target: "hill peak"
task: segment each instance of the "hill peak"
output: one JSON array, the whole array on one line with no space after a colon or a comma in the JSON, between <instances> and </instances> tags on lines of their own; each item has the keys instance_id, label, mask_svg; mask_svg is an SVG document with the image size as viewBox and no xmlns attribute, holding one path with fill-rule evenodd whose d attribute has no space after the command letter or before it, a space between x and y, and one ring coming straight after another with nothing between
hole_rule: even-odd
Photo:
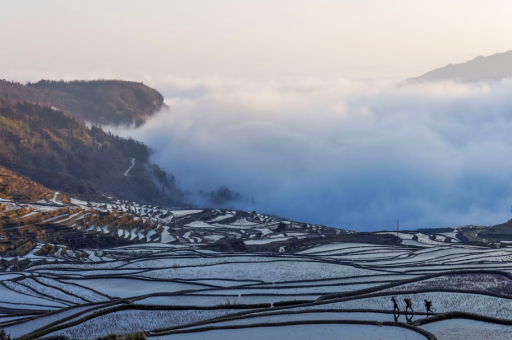
<instances>
[{"instance_id":1,"label":"hill peak","mask_svg":"<svg viewBox=\"0 0 512 340\"><path fill-rule=\"evenodd\" d=\"M512 77L512 50L501 53L497 53L486 57L480 56L464 63L456 64L448 64L447 66L430 71L419 77L407 79L407 82L428 82L451 81L467 82L494 81Z\"/></svg>"},{"instance_id":2,"label":"hill peak","mask_svg":"<svg viewBox=\"0 0 512 340\"><path fill-rule=\"evenodd\" d=\"M28 102L46 104L67 112L79 119L101 124L129 124L133 123L140 124L146 119L166 106L163 102L164 98L158 91L140 82L116 80L101 80L81 80L68 81L60 80L43 80L33 83L22 84L6 81L0 81L0 94L13 101Z\"/></svg>"}]
</instances>

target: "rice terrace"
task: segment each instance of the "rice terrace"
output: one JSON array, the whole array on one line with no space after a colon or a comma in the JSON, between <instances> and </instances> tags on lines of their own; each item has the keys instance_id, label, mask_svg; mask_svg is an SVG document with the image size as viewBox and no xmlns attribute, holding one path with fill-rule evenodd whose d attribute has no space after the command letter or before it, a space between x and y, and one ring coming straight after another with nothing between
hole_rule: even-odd
<instances>
[{"instance_id":1,"label":"rice terrace","mask_svg":"<svg viewBox=\"0 0 512 340\"><path fill-rule=\"evenodd\" d=\"M512 1L496 0L364 0L188 0L0 0L0 329L1 340L512 340L512 53Z\"/></svg>"},{"instance_id":2,"label":"rice terrace","mask_svg":"<svg viewBox=\"0 0 512 340\"><path fill-rule=\"evenodd\" d=\"M0 266L0 325L11 338L28 339L60 336L75 339L94 339L110 333L127 334L142 332L151 339L203 339L210 336L226 339L247 338L267 338L281 334L293 334L294 339L304 339L321 334L327 337L341 332L365 339L490 339L503 339L511 336L512 292L512 251L505 242L487 242L475 240L476 231L489 232L478 226L440 230L360 233L295 222L252 212L211 209L175 210L123 201L98 203L76 200L58 192L50 192L46 197L35 202L2 199L0 235L3 255ZM432 301L432 311L427 313L425 301ZM242 335L245 329L251 329L251 335ZM393 309L393 296L397 302L397 309ZM409 309L406 304L407 298L412 303Z\"/></svg>"}]
</instances>

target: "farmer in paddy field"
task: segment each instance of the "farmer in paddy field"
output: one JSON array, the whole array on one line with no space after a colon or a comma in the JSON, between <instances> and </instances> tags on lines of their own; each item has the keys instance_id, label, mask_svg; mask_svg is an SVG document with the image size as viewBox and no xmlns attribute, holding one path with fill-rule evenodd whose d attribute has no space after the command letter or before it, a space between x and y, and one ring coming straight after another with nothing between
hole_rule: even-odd
<instances>
[{"instance_id":1,"label":"farmer in paddy field","mask_svg":"<svg viewBox=\"0 0 512 340\"><path fill-rule=\"evenodd\" d=\"M393 301L394 305L394 311L398 310L399 312L400 310L398 306L398 298L397 300L396 296L392 296L391 300Z\"/></svg>"},{"instance_id":2,"label":"farmer in paddy field","mask_svg":"<svg viewBox=\"0 0 512 340\"><path fill-rule=\"evenodd\" d=\"M410 298L406 298L405 300L404 298L404 302L405 302L407 306L406 309L406 313L409 308L410 308L413 313L414 313L412 306L412 300Z\"/></svg>"},{"instance_id":3,"label":"farmer in paddy field","mask_svg":"<svg viewBox=\"0 0 512 340\"><path fill-rule=\"evenodd\" d=\"M427 301L425 298L424 303L425 301L425 306L427 311L427 315L428 317L428 313L431 312L432 314L431 306L432 308L432 301Z\"/></svg>"}]
</instances>

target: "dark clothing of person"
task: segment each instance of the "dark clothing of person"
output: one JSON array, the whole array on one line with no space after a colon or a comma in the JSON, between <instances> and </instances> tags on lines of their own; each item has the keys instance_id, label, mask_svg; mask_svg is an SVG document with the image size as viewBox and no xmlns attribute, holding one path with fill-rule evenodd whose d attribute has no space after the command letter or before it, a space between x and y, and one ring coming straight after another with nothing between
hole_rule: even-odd
<instances>
[{"instance_id":1,"label":"dark clothing of person","mask_svg":"<svg viewBox=\"0 0 512 340\"><path fill-rule=\"evenodd\" d=\"M425 305L427 312L427 316L429 312L432 312L431 308L432 306L432 301L423 300L425 301Z\"/></svg>"},{"instance_id":2,"label":"dark clothing of person","mask_svg":"<svg viewBox=\"0 0 512 340\"><path fill-rule=\"evenodd\" d=\"M406 307L406 312L407 312L409 308L410 308L413 313L414 311L412 307L412 300L408 298L403 300L405 301L407 306Z\"/></svg>"}]
</instances>

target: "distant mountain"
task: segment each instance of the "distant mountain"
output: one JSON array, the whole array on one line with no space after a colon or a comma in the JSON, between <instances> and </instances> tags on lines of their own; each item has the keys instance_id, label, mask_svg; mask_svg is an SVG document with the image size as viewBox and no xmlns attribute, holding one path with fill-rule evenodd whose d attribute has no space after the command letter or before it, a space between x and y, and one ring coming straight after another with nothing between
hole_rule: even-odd
<instances>
[{"instance_id":1,"label":"distant mountain","mask_svg":"<svg viewBox=\"0 0 512 340\"><path fill-rule=\"evenodd\" d=\"M512 51L502 53L498 53L487 57L480 56L467 62L459 64L450 64L444 67L433 70L419 77L408 79L407 82L429 82L450 81L450 80L462 82L492 81L512 77Z\"/></svg>"},{"instance_id":2,"label":"distant mountain","mask_svg":"<svg viewBox=\"0 0 512 340\"><path fill-rule=\"evenodd\" d=\"M116 80L70 81L61 81L41 80L35 83L28 83L24 85L20 83L0 80L0 96L5 98L12 103L21 102L37 103L52 106L72 115L78 119L101 124L129 124L133 123L140 124L146 119L166 106L163 102L163 96L157 91L141 83Z\"/></svg>"}]
</instances>

